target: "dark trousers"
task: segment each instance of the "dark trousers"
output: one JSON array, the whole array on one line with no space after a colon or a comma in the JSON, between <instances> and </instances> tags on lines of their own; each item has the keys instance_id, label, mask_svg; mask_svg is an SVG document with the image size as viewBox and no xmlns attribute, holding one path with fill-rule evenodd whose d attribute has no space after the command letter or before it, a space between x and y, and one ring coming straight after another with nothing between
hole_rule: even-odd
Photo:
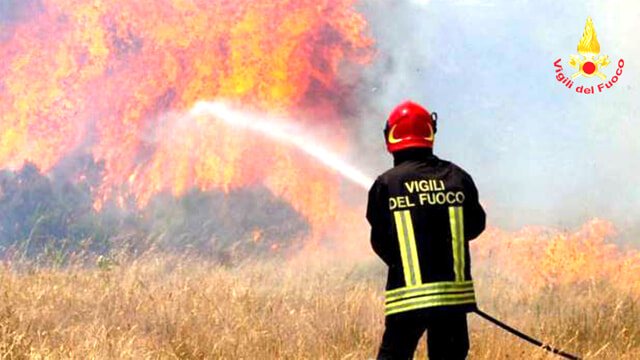
<instances>
[{"instance_id":1,"label":"dark trousers","mask_svg":"<svg viewBox=\"0 0 640 360\"><path fill-rule=\"evenodd\" d=\"M462 312L444 312L423 314L414 311L388 316L385 321L385 330L377 360L399 360L412 359L419 340L423 333L427 330L427 339L428 357L432 360L465 360L468 353L469 343L466 313Z\"/></svg>"}]
</instances>

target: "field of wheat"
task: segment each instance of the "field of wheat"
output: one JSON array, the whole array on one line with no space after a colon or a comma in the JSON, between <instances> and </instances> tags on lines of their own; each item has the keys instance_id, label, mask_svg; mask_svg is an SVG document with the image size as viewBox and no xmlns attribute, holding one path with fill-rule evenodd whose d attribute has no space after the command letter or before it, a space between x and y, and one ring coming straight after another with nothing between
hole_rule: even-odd
<instances>
[{"instance_id":1,"label":"field of wheat","mask_svg":"<svg viewBox=\"0 0 640 360\"><path fill-rule=\"evenodd\" d=\"M173 255L155 251L133 258L98 258L96 266L72 265L61 267L30 266L16 261L5 261L0 269L0 359L57 359L61 358L132 359L365 359L374 357L383 330L382 299L384 268L372 255L358 259L328 250L310 249L290 256L220 265L195 255ZM474 246L475 273L480 307L511 324L545 341L592 359L639 359L640 355L639 257L636 251L622 249L600 241L603 224L596 223L573 234L512 233L508 244L499 232L490 232ZM470 314L471 359L552 359L550 355L499 330ZM561 278L554 264L567 268L568 278ZM425 358L425 344L422 340L416 358ZM573 273L571 261L582 261L579 272ZM535 239L540 255L526 249ZM559 256L569 261L556 261Z\"/></svg>"}]
</instances>

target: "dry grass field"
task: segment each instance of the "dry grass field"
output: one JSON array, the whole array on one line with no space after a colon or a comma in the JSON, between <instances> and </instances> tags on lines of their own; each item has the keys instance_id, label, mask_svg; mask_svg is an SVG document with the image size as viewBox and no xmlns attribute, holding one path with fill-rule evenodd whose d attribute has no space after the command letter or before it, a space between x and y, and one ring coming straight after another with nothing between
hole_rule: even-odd
<instances>
[{"instance_id":1,"label":"dry grass field","mask_svg":"<svg viewBox=\"0 0 640 360\"><path fill-rule=\"evenodd\" d=\"M99 266L73 266L63 269L31 267L5 261L0 270L0 359L86 358L105 359L365 359L374 357L383 328L382 293L384 271L379 262L371 257L356 261L310 249L283 261L267 260L220 266L194 256L162 254L154 251L130 260L121 259L112 264L102 261ZM515 268L531 272L523 261L504 262L504 270L496 265L505 256L492 250L501 234L490 234L493 240L482 240L474 254L479 303L486 311L543 340L593 359L640 359L640 313L637 253L616 252L605 256L617 256L619 276L614 278L603 272L600 279L588 274L588 265L582 266L587 281L572 280L568 283L550 278L553 269L540 273L550 283L540 285L535 281L525 281ZM471 315L471 359L548 359L552 357ZM581 241L571 249L559 249L553 237L544 239L543 255L531 263L552 265L554 256L575 256L589 263L596 261L580 253L589 242ZM516 256L515 246L499 246ZM425 358L423 340L416 357ZM492 252L491 260L483 258L486 251Z\"/></svg>"}]
</instances>

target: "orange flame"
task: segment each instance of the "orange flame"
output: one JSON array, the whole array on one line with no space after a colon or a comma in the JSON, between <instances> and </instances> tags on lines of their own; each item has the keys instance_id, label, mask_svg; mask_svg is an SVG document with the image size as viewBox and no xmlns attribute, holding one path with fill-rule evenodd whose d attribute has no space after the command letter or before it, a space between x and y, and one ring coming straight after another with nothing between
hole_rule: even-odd
<instances>
[{"instance_id":1,"label":"orange flame","mask_svg":"<svg viewBox=\"0 0 640 360\"><path fill-rule=\"evenodd\" d=\"M573 233L537 227L529 227L515 233L510 233L493 228L486 231L479 240L472 243L474 256L481 262L477 266L483 267L482 261L489 261L496 264L501 273L517 278L535 289L541 289L566 285L573 286L584 284L588 285L605 281L625 292L640 296L640 252L636 249L624 249L609 240L617 233L612 222L593 218Z\"/></svg>"},{"instance_id":2,"label":"orange flame","mask_svg":"<svg viewBox=\"0 0 640 360\"><path fill-rule=\"evenodd\" d=\"M339 68L343 63L363 64L368 61L372 42L365 34L367 22L354 8L354 0L288 0L269 2L246 0L215 2L203 0L98 0L89 2L78 0L41 0L41 6L31 17L12 24L0 24L0 29L7 34L0 42L0 168L17 169L28 160L46 172L75 150L89 151L96 161L104 162L104 175L101 187L96 190L96 207L100 208L105 200L131 197L143 208L156 193L168 191L178 196L191 188L228 190L262 183L288 201L315 226L328 225L339 206L337 178L289 148L202 120L195 124L182 124L163 115L171 111L184 111L201 99L224 98L246 107L267 112L299 114L306 108L322 111L323 123L338 132L342 131L337 105L326 99L337 98L340 91Z\"/></svg>"}]
</instances>

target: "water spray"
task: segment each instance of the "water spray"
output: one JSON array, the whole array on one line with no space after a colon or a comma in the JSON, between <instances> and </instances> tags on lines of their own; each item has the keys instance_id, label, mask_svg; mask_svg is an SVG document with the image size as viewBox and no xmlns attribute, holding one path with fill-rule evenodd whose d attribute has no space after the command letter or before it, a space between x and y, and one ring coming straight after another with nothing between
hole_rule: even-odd
<instances>
[{"instance_id":1,"label":"water spray","mask_svg":"<svg viewBox=\"0 0 640 360\"><path fill-rule=\"evenodd\" d=\"M372 185L373 179L343 159L338 155L316 141L302 131L283 119L275 119L234 109L223 102L217 101L203 102L196 103L190 112L191 116L212 116L230 126L257 132L276 141L293 146L333 170L365 191ZM477 308L474 312L484 319L527 342L537 346L549 352L570 360L581 360L579 356L574 355L536 339L510 326Z\"/></svg>"},{"instance_id":2,"label":"water spray","mask_svg":"<svg viewBox=\"0 0 640 360\"><path fill-rule=\"evenodd\" d=\"M189 113L193 116L212 116L230 126L257 132L273 140L293 146L339 174L362 189L367 190L373 183L373 179L343 159L339 155L320 144L300 128L282 119L271 118L234 109L223 102L217 101L202 101L195 104Z\"/></svg>"}]
</instances>

